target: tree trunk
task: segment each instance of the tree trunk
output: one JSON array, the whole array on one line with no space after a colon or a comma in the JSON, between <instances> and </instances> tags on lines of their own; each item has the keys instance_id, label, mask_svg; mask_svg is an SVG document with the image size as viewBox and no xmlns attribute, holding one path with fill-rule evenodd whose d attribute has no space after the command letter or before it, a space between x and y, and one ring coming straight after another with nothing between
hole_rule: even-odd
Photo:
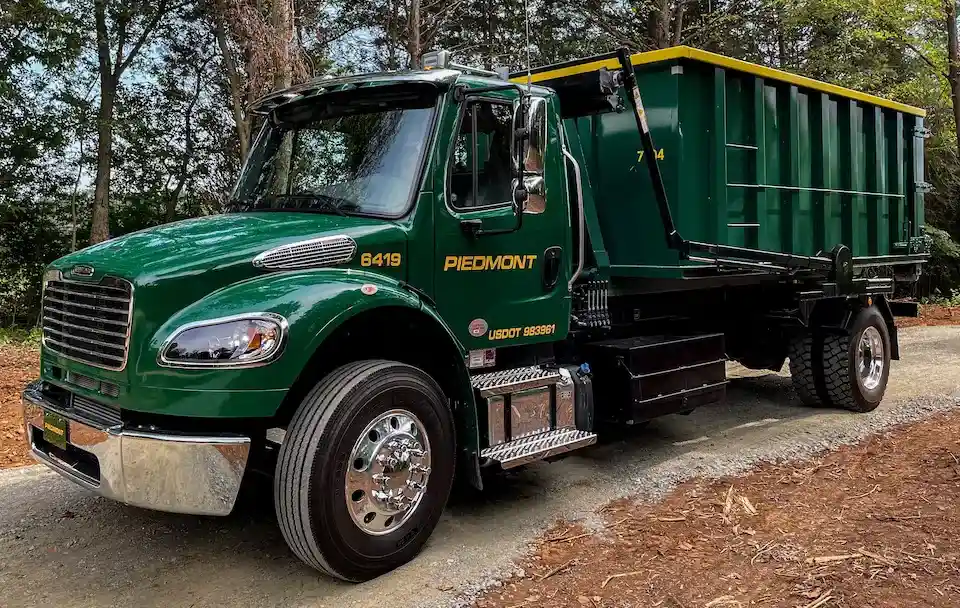
<instances>
[{"instance_id":1,"label":"tree trunk","mask_svg":"<svg viewBox=\"0 0 960 608\"><path fill-rule=\"evenodd\" d=\"M165 215L165 222L172 222L176 217L176 209L185 187L189 179L189 169L195 146L193 130L193 114L201 94L203 72L209 62L208 58L197 68L195 85L193 94L185 110L184 117L184 150L179 167L177 183L170 197L166 202Z\"/></svg>"},{"instance_id":2,"label":"tree trunk","mask_svg":"<svg viewBox=\"0 0 960 608\"><path fill-rule=\"evenodd\" d=\"M671 39L670 33L671 31L670 26L672 19L673 8L672 4L673 0L657 0L649 19L649 30L648 35L654 48L661 49L669 47Z\"/></svg>"},{"instance_id":3,"label":"tree trunk","mask_svg":"<svg viewBox=\"0 0 960 608\"><path fill-rule=\"evenodd\" d=\"M409 66L412 69L419 69L422 51L421 42L420 0L410 0L410 7L408 25L408 53L410 57Z\"/></svg>"},{"instance_id":4,"label":"tree trunk","mask_svg":"<svg viewBox=\"0 0 960 608\"><path fill-rule=\"evenodd\" d=\"M136 16L136 6L115 6L114 22L116 39L115 57L111 57L111 46L107 24L107 5L110 0L94 0L94 12L100 93L97 128L98 132L97 169L91 223L90 244L98 243L109 239L109 203L112 162L113 122L117 89L123 73L140 51L166 14L171 10L166 0L158 0L151 18L144 22L137 37L124 55L125 50L130 42L127 38L131 19Z\"/></svg>"},{"instance_id":5,"label":"tree trunk","mask_svg":"<svg viewBox=\"0 0 960 608\"><path fill-rule=\"evenodd\" d=\"M294 40L294 30L291 12L291 0L274 0L272 8L272 24L281 43L278 49L277 63L274 67L274 90L282 90L292 85L292 79L291 46ZM288 191L292 152L291 138L285 137L277 154L275 183L281 187L284 194Z\"/></svg>"},{"instance_id":6,"label":"tree trunk","mask_svg":"<svg viewBox=\"0 0 960 608\"><path fill-rule=\"evenodd\" d=\"M397 16L396 2L393 0L389 0L389 8L385 30L385 34L387 41L387 63L386 67L389 72L397 69L396 60L396 55L397 51L396 47L397 43L395 28L395 23Z\"/></svg>"},{"instance_id":7,"label":"tree trunk","mask_svg":"<svg viewBox=\"0 0 960 608\"><path fill-rule=\"evenodd\" d=\"M97 127L98 133L97 166L91 224L90 243L94 244L107 240L109 236L109 196L112 162L112 145L113 135L112 124L114 111L115 85L111 82L112 78L107 76L101 86L101 97L99 106Z\"/></svg>"},{"instance_id":8,"label":"tree trunk","mask_svg":"<svg viewBox=\"0 0 960 608\"><path fill-rule=\"evenodd\" d=\"M110 51L106 18L106 0L95 0L94 6L100 88L100 97L97 121L98 142L94 200L92 210L90 243L94 244L107 240L109 236L109 193L112 163L112 125L116 87Z\"/></svg>"},{"instance_id":9,"label":"tree trunk","mask_svg":"<svg viewBox=\"0 0 960 608\"><path fill-rule=\"evenodd\" d=\"M674 21L674 34L672 44L674 46L678 46L682 43L683 39L684 16L686 0L678 0L678 4Z\"/></svg>"},{"instance_id":10,"label":"tree trunk","mask_svg":"<svg viewBox=\"0 0 960 608\"><path fill-rule=\"evenodd\" d=\"M958 154L960 154L960 42L958 42L957 19L957 0L947 0L945 4L946 16L946 24L948 32L948 55L949 61L948 78L951 90L954 120L957 140Z\"/></svg>"},{"instance_id":11,"label":"tree trunk","mask_svg":"<svg viewBox=\"0 0 960 608\"><path fill-rule=\"evenodd\" d=\"M244 95L242 83L236 62L227 42L226 31L221 21L221 16L215 15L214 35L223 58L224 68L227 74L230 96L230 105L235 127L237 133L241 164L244 162L249 152L251 133L251 126L249 120L244 114Z\"/></svg>"}]
</instances>

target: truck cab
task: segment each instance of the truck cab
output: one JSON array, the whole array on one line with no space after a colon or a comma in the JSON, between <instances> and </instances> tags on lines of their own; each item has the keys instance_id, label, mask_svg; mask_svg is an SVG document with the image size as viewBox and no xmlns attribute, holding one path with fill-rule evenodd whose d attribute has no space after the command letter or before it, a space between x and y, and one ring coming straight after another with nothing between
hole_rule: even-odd
<instances>
[{"instance_id":1,"label":"truck cab","mask_svg":"<svg viewBox=\"0 0 960 608\"><path fill-rule=\"evenodd\" d=\"M41 377L22 394L26 434L34 457L90 491L139 507L205 515L229 515L244 479L261 472L272 476L278 522L291 550L306 563L343 580L364 581L405 563L419 552L439 520L455 476L481 489L481 466L512 468L589 447L608 424L634 424L716 402L724 395L726 359L778 370L789 353L800 398L866 412L878 406L896 347L891 280L859 272L847 248L815 252L684 240L673 224L670 203L650 129L677 134L676 114L645 114L632 69L645 59L595 58L508 79L451 63L446 53L428 57L423 71L318 79L266 96L253 106L263 123L224 213L160 226L89 247L53 262L44 277ZM920 265L924 254L912 251L868 264ZM658 215L666 238L650 239L651 223L637 218ZM676 78L690 57L676 55L664 69Z\"/></svg>"}]
</instances>

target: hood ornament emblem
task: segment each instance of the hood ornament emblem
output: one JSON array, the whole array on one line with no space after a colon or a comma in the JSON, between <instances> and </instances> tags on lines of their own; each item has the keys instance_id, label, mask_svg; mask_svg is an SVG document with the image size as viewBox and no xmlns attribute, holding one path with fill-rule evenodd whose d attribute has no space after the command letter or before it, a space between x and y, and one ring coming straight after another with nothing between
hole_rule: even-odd
<instances>
[{"instance_id":1,"label":"hood ornament emblem","mask_svg":"<svg viewBox=\"0 0 960 608\"><path fill-rule=\"evenodd\" d=\"M90 277L94 275L95 270L92 266L86 265L77 265L71 270L71 274L75 276L86 277Z\"/></svg>"}]
</instances>

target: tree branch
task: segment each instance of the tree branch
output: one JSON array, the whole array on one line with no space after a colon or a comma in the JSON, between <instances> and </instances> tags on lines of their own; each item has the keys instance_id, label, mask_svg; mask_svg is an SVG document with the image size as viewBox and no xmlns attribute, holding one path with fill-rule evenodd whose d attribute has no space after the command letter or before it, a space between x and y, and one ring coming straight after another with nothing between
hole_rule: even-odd
<instances>
[{"instance_id":1,"label":"tree branch","mask_svg":"<svg viewBox=\"0 0 960 608\"><path fill-rule=\"evenodd\" d=\"M105 5L108 0L94 0L94 6L95 24L97 44L99 71L100 69L101 79L105 76L112 76L112 65L110 55L109 43L106 22L106 9Z\"/></svg>"},{"instance_id":2,"label":"tree branch","mask_svg":"<svg viewBox=\"0 0 960 608\"><path fill-rule=\"evenodd\" d=\"M116 69L116 79L118 80L137 55L147 40L159 24L165 15L179 7L185 5L172 6L168 6L168 0L159 0L154 14L151 20L145 25L138 38L124 60Z\"/></svg>"}]
</instances>

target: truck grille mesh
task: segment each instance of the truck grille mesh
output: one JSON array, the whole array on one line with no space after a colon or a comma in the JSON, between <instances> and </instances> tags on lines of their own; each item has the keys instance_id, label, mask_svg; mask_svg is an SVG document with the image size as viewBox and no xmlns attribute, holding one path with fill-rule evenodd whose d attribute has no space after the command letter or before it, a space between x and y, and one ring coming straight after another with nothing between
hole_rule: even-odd
<instances>
[{"instance_id":1,"label":"truck grille mesh","mask_svg":"<svg viewBox=\"0 0 960 608\"><path fill-rule=\"evenodd\" d=\"M128 341L132 316L132 286L128 281L109 277L97 284L90 284L57 280L47 281L44 292L42 325L44 345L52 352L105 369L119 370L124 368L127 357Z\"/></svg>"}]
</instances>

